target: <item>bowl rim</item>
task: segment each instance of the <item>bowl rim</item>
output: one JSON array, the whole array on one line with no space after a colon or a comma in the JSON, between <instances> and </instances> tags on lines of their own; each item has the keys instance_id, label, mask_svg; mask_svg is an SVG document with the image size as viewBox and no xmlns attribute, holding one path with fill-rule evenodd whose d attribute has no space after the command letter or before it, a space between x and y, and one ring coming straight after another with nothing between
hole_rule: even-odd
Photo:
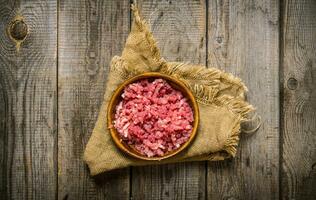
<instances>
[{"instance_id":1,"label":"bowl rim","mask_svg":"<svg viewBox=\"0 0 316 200\"><path fill-rule=\"evenodd\" d=\"M126 80L118 86L111 96L109 103L107 107L107 127L110 131L111 137L114 142L119 149L129 155L135 158L142 159L140 160L154 161L166 159L174 156L178 154L189 146L194 140L196 135L199 122L199 108L194 96L191 91L184 83L169 75L164 74L157 72L146 72L132 77ZM116 129L113 124L113 120L112 116L113 111L115 111L116 104L116 98L119 98L125 87L130 84L137 81L143 79L147 78L161 78L171 82L183 89L187 95L186 96L189 100L191 102L191 106L193 110L194 118L193 126L191 134L189 140L177 149L163 156L159 157L149 157L139 154L133 152L127 148L128 144L124 143L120 138Z\"/></svg>"}]
</instances>

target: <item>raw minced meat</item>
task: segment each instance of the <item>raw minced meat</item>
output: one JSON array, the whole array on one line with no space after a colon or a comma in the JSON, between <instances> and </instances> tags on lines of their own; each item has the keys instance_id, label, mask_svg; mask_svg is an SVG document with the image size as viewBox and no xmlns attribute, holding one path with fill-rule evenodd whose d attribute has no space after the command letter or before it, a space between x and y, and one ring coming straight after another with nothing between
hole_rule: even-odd
<instances>
[{"instance_id":1,"label":"raw minced meat","mask_svg":"<svg viewBox=\"0 0 316 200\"><path fill-rule=\"evenodd\" d=\"M180 91L174 89L164 79L155 79L151 81L145 79L132 83L126 86L122 94L122 99L117 106L116 109L114 125L123 141L132 146L143 155L150 157L162 156L169 152L179 148L182 145L189 139L192 130L193 116L193 112L187 100Z\"/></svg>"}]
</instances>

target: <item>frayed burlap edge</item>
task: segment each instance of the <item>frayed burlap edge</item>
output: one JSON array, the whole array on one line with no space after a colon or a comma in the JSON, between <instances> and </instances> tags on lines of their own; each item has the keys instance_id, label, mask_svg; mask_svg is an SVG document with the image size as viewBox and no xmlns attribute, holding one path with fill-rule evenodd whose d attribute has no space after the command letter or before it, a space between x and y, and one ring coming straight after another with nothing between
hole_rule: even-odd
<instances>
[{"instance_id":1,"label":"frayed burlap edge","mask_svg":"<svg viewBox=\"0 0 316 200\"><path fill-rule=\"evenodd\" d=\"M209 105L221 107L224 107L232 113L237 116L237 118L229 135L225 141L220 151L210 152L209 154L197 155L197 156L179 159L175 159L176 162L206 160L222 160L229 157L234 157L237 151L237 147L239 140L240 132L240 124L242 120L247 120L248 114L254 110L253 106L247 103L244 98L244 93L248 91L241 79L233 76L233 75L214 68L206 68L200 65L193 65L184 63L172 62L167 62L161 57L159 49L146 21L141 18L136 6L132 4L132 9L134 17L134 22L131 30L136 29L146 35L143 40L149 48L150 53L154 63L155 68L151 68L150 70L157 71L177 78L190 88L197 100L199 104ZM124 58L124 50L122 56L123 57L114 56L111 62L111 72L120 76L122 80L126 79L147 71L149 69L137 68L129 65L129 64ZM85 160L89 165L92 176L107 170L105 166L108 161L97 162L94 166L90 166L88 156L85 152ZM144 165L144 162L135 162L131 165ZM227 90L229 90L233 88L234 93L227 94ZM116 167L119 168L129 166L128 164ZM160 163L168 163L168 161Z\"/></svg>"}]
</instances>

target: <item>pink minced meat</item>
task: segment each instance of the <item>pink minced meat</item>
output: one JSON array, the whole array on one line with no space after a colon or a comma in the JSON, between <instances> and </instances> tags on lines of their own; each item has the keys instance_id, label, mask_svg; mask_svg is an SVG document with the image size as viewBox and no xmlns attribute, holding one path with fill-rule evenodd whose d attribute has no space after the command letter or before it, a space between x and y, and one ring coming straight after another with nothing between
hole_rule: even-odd
<instances>
[{"instance_id":1,"label":"pink minced meat","mask_svg":"<svg viewBox=\"0 0 316 200\"><path fill-rule=\"evenodd\" d=\"M122 101L117 105L116 110L114 125L123 141L132 146L140 153L149 157L153 157L162 156L167 153L176 149L177 149L189 139L192 130L193 116L193 112L188 102L187 98L184 97L181 92L174 89L163 79L156 79L152 81L144 79L126 86L122 95Z\"/></svg>"}]
</instances>

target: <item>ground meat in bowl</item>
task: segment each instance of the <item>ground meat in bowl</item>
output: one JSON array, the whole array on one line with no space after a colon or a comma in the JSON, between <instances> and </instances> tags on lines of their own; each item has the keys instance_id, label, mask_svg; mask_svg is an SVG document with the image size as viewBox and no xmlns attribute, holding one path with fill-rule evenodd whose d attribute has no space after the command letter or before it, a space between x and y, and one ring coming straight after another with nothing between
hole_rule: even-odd
<instances>
[{"instance_id":1,"label":"ground meat in bowl","mask_svg":"<svg viewBox=\"0 0 316 200\"><path fill-rule=\"evenodd\" d=\"M187 100L180 91L174 89L163 79L156 79L152 80L144 79L127 85L122 94L122 99L117 106L115 115L114 126L117 130L122 140L129 145L133 147L140 153L148 157L160 157L171 151L176 150L188 140L192 131L193 117L193 112Z\"/></svg>"}]
</instances>

